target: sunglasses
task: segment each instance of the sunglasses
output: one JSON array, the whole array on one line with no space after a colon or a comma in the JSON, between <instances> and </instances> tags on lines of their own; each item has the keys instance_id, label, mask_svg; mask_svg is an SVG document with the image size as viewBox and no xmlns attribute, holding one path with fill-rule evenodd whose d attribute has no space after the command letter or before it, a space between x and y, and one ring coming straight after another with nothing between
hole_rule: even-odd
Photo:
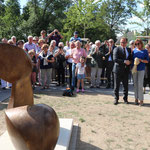
<instances>
[{"instance_id":1,"label":"sunglasses","mask_svg":"<svg viewBox=\"0 0 150 150\"><path fill-rule=\"evenodd\" d=\"M126 42L121 42L122 44L126 44Z\"/></svg>"},{"instance_id":2,"label":"sunglasses","mask_svg":"<svg viewBox=\"0 0 150 150\"><path fill-rule=\"evenodd\" d=\"M135 43L136 46L139 46L141 44L139 43Z\"/></svg>"}]
</instances>

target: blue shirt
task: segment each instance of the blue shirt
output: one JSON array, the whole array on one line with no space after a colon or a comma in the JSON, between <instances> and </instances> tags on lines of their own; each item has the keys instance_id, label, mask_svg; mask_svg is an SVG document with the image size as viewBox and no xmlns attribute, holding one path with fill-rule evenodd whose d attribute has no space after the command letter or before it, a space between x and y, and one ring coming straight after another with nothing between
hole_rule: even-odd
<instances>
[{"instance_id":1,"label":"blue shirt","mask_svg":"<svg viewBox=\"0 0 150 150\"><path fill-rule=\"evenodd\" d=\"M76 37L71 37L70 42L73 41L80 41L81 43L81 38L80 37L74 38Z\"/></svg>"},{"instance_id":2,"label":"blue shirt","mask_svg":"<svg viewBox=\"0 0 150 150\"><path fill-rule=\"evenodd\" d=\"M134 60L136 57L140 59L149 61L148 51L146 50L138 50L135 48L132 53L133 58L133 62L134 64ZM145 70L145 63L141 62L140 62L137 67L137 71L140 71Z\"/></svg>"}]
</instances>

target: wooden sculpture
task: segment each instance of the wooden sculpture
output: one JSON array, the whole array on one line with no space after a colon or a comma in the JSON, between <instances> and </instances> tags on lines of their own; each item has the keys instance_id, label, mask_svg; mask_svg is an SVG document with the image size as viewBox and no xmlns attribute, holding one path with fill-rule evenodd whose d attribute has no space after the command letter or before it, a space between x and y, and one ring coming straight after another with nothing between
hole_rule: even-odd
<instances>
[{"instance_id":1,"label":"wooden sculpture","mask_svg":"<svg viewBox=\"0 0 150 150\"><path fill-rule=\"evenodd\" d=\"M12 45L4 44L0 43L0 78L12 83L12 88L10 100L8 106L9 109L6 110L5 113L6 122L9 135L16 149L17 150L53 150L57 142L59 134L59 121L56 113L52 108L48 106L43 104L33 105L33 94L30 77L31 76L32 66L31 61L28 55L23 49L17 47Z\"/></svg>"},{"instance_id":2,"label":"wooden sculpture","mask_svg":"<svg viewBox=\"0 0 150 150\"><path fill-rule=\"evenodd\" d=\"M0 44L0 78L1 78L11 83L12 83L12 88L11 95L9 103L8 108L12 108L20 106L29 105L33 105L33 92L31 84L31 76L32 66L31 61L29 57L25 52L24 50L18 47L12 45L1 43Z\"/></svg>"}]
</instances>

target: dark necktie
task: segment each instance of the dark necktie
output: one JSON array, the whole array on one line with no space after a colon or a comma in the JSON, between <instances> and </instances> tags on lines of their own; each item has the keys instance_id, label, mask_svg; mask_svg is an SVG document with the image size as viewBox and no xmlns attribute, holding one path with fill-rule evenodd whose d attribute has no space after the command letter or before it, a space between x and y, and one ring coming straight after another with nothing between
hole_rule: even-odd
<instances>
[{"instance_id":1,"label":"dark necktie","mask_svg":"<svg viewBox=\"0 0 150 150\"><path fill-rule=\"evenodd\" d=\"M124 52L125 60L126 58L126 52L125 48L123 48Z\"/></svg>"}]
</instances>

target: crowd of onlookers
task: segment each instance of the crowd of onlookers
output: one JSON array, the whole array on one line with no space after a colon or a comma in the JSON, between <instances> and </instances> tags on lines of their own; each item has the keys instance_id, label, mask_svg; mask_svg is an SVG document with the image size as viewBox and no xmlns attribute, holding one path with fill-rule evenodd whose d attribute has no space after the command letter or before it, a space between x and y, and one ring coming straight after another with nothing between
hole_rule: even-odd
<instances>
[{"instance_id":1,"label":"crowd of onlookers","mask_svg":"<svg viewBox=\"0 0 150 150\"><path fill-rule=\"evenodd\" d=\"M110 88L114 89L115 99L114 104L118 104L119 96L118 94L120 82L122 81L124 88L124 95L125 93L124 101L128 103L127 97L128 87L128 82L125 80L132 80L133 77L135 88L135 102L138 103L138 100L143 101L143 97L141 93L145 92L145 88L148 84L150 88L150 64L149 60L150 54L150 42L144 46L142 41L139 38L135 41L130 41L127 49L128 42L126 38L122 38L120 42L120 46L116 46L113 39L110 39L103 42L97 40L93 43L89 41L83 44L79 36L77 31L75 31L73 37L71 37L69 41L66 41L65 47L63 42L60 42L63 37L59 31L56 29L47 36L46 31L42 30L40 37L36 36L29 36L26 43L22 40L17 41L15 36L12 36L10 40L3 38L1 42L6 43L17 46L21 48L27 53L28 53L32 61L33 68L32 70L31 79L33 90L37 85L42 87L41 89L49 88L51 81L57 81L57 86L62 86L69 85L72 90L76 87L77 94L80 90L84 93L84 85L85 77L88 82L91 88L99 88L105 82L106 88ZM11 88L12 85L1 79L1 88L4 89L7 87ZM125 72L129 67L129 72L127 72L127 79L125 79ZM138 84L140 82L141 86L138 88ZM132 68L133 66L134 70Z\"/></svg>"}]
</instances>

